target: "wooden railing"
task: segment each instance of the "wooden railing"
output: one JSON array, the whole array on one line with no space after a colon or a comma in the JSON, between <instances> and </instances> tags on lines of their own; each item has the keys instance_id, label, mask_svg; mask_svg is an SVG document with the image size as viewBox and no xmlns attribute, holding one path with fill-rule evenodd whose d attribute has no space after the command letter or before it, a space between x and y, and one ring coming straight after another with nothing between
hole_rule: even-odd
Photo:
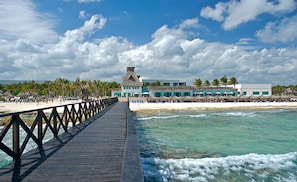
<instances>
[{"instance_id":1,"label":"wooden railing","mask_svg":"<svg viewBox=\"0 0 297 182\"><path fill-rule=\"evenodd\" d=\"M33 110L24 111L20 112L8 113L0 114L0 118L1 122L5 122L5 125L2 129L0 136L0 150L4 151L8 155L12 157L15 161L20 159L30 139L32 139L34 143L36 143L40 151L42 151L44 139L45 135L48 130L52 133L54 138L57 138L59 133L68 131L69 123L71 123L74 127L77 123L81 123L86 120L94 116L102 111L109 106L118 101L118 98L107 98L103 99L94 101L89 101L73 104L63 105L54 107L50 107ZM10 137L12 141L7 143L12 143L12 146L6 145L3 141L4 138L10 138L6 137L9 130L13 131L12 132L12 137ZM31 120L30 124L25 120L25 116L29 114L35 116L29 120ZM21 142L20 136L20 132L25 132L25 137Z\"/></svg>"}]
</instances>

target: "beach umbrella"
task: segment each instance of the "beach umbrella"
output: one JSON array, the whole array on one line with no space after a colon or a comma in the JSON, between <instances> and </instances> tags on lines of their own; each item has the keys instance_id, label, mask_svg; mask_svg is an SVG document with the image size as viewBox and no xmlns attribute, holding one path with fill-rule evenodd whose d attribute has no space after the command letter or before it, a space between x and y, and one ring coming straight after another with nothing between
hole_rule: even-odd
<instances>
[{"instance_id":1,"label":"beach umbrella","mask_svg":"<svg viewBox=\"0 0 297 182\"><path fill-rule=\"evenodd\" d=\"M171 100L169 99L171 98L167 97L164 96L160 98L160 102L169 102Z\"/></svg>"},{"instance_id":2,"label":"beach umbrella","mask_svg":"<svg viewBox=\"0 0 297 182\"><path fill-rule=\"evenodd\" d=\"M174 102L180 102L181 100L181 98L176 96L172 97L171 101Z\"/></svg>"},{"instance_id":3,"label":"beach umbrella","mask_svg":"<svg viewBox=\"0 0 297 182\"><path fill-rule=\"evenodd\" d=\"M29 94L24 92L21 92L17 94L16 97L18 97L22 99L25 99L29 97Z\"/></svg>"},{"instance_id":4,"label":"beach umbrella","mask_svg":"<svg viewBox=\"0 0 297 182\"><path fill-rule=\"evenodd\" d=\"M39 96L38 95L38 93L36 92L30 92L29 95L35 97Z\"/></svg>"},{"instance_id":5,"label":"beach umbrella","mask_svg":"<svg viewBox=\"0 0 297 182\"><path fill-rule=\"evenodd\" d=\"M181 101L186 102L193 102L193 98L188 96L187 96L181 99L183 100Z\"/></svg>"},{"instance_id":6,"label":"beach umbrella","mask_svg":"<svg viewBox=\"0 0 297 182\"><path fill-rule=\"evenodd\" d=\"M19 97L23 97L25 95L24 92L20 92L15 96Z\"/></svg>"},{"instance_id":7,"label":"beach umbrella","mask_svg":"<svg viewBox=\"0 0 297 182\"><path fill-rule=\"evenodd\" d=\"M8 91L6 91L3 95L5 96L3 97L9 98L13 98L14 96Z\"/></svg>"}]
</instances>

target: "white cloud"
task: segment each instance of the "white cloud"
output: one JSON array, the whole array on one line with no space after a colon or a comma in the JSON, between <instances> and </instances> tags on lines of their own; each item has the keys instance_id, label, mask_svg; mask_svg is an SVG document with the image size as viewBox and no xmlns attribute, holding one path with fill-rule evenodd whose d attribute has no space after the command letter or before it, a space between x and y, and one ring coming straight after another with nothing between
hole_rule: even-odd
<instances>
[{"instance_id":1,"label":"white cloud","mask_svg":"<svg viewBox=\"0 0 297 182\"><path fill-rule=\"evenodd\" d=\"M220 2L215 5L215 8L213 8L209 7L209 6L202 9L200 13L201 16L207 18L211 18L217 21L221 21L220 22L224 20L224 13L227 9L227 3L222 3Z\"/></svg>"},{"instance_id":2,"label":"white cloud","mask_svg":"<svg viewBox=\"0 0 297 182\"><path fill-rule=\"evenodd\" d=\"M296 84L297 56L297 52L296 48L286 49L278 49L248 50L238 45L209 42L199 38L189 39L186 29L182 29L180 25L173 28L166 25L162 26L153 33L151 41L146 44L140 45L135 45L124 38L113 36L95 40L85 39L93 33L103 28L106 22L105 18L98 15L94 15L81 26L73 30L69 30L55 42L49 42L41 44L22 38L12 41L0 39L0 79L16 79L43 80L54 79L62 77L73 80L79 77L82 79L93 79L105 81L114 81L121 82L121 78L125 74L127 66L135 66L137 74L147 78L151 77L159 79L178 79L186 81L190 85L198 78L211 81L224 75L230 77L235 76L240 83L261 83L284 84ZM247 38L241 41L249 41ZM192 22L186 20L183 22Z\"/></svg>"},{"instance_id":3,"label":"white cloud","mask_svg":"<svg viewBox=\"0 0 297 182\"><path fill-rule=\"evenodd\" d=\"M297 15L291 17L282 19L281 21L272 22L268 22L265 27L265 28L256 32L256 35L261 41L269 43L278 42L283 42L283 43L295 41L297 40L297 24L296 26L297 19Z\"/></svg>"},{"instance_id":4,"label":"white cloud","mask_svg":"<svg viewBox=\"0 0 297 182\"><path fill-rule=\"evenodd\" d=\"M242 24L255 19L260 15L264 13L275 14L275 15L289 12L293 11L296 7L296 2L293 0L278 0L277 2L273 2L266 0L258 0L254 1L248 0L232 0L225 3L217 3L214 8L207 6L209 7L202 8L200 15L206 18L210 18L216 21L223 22L222 27L223 29L228 30L235 28L241 24Z\"/></svg>"},{"instance_id":5,"label":"white cloud","mask_svg":"<svg viewBox=\"0 0 297 182\"><path fill-rule=\"evenodd\" d=\"M85 11L81 10L79 13L79 17L80 19L84 19L87 18L88 15L87 14Z\"/></svg>"},{"instance_id":6,"label":"white cloud","mask_svg":"<svg viewBox=\"0 0 297 182\"><path fill-rule=\"evenodd\" d=\"M197 28L198 26L198 18L193 18L191 19L187 19L182 22L179 26L181 29L190 28Z\"/></svg>"},{"instance_id":7,"label":"white cloud","mask_svg":"<svg viewBox=\"0 0 297 182\"><path fill-rule=\"evenodd\" d=\"M55 23L54 19L45 14L40 13L35 10L35 7L31 0L26 1L20 0L14 0L10 1L1 1L0 6L1 11L0 12L0 17L2 17L0 20L0 37L9 37L13 39L20 37L34 41L48 41L57 38L57 34L53 30Z\"/></svg>"},{"instance_id":8,"label":"white cloud","mask_svg":"<svg viewBox=\"0 0 297 182\"><path fill-rule=\"evenodd\" d=\"M66 39L70 42L77 41L83 41L86 35L90 35L91 34L95 31L99 29L102 29L107 21L106 18L105 18L100 15L93 15L90 20L85 21L84 25L81 27L77 29L72 30L68 30L65 34Z\"/></svg>"}]
</instances>

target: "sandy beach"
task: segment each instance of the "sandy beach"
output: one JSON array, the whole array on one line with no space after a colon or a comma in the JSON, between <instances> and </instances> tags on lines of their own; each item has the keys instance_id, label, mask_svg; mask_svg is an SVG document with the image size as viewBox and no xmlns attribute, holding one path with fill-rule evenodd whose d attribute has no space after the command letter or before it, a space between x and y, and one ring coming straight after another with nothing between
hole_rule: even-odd
<instances>
[{"instance_id":1,"label":"sandy beach","mask_svg":"<svg viewBox=\"0 0 297 182\"><path fill-rule=\"evenodd\" d=\"M42 108L51 107L56 106L69 104L82 102L80 101L82 100L70 100L62 101L57 99L57 100L52 101L48 102L17 102L19 103L13 102L0 102L0 113L9 112L17 112L21 111L32 110Z\"/></svg>"},{"instance_id":2,"label":"sandy beach","mask_svg":"<svg viewBox=\"0 0 297 182\"><path fill-rule=\"evenodd\" d=\"M190 103L149 103L146 102L142 103L134 103L130 102L130 108L131 110L136 112L152 110L206 110L234 110L255 109L297 109L297 102L229 102L223 103L219 102L205 103L190 102Z\"/></svg>"},{"instance_id":3,"label":"sandy beach","mask_svg":"<svg viewBox=\"0 0 297 182\"><path fill-rule=\"evenodd\" d=\"M224 103L218 102L198 102L176 103L171 103L167 102L163 103L149 103L145 102L141 103L131 102L129 104L132 111L136 112L150 110L233 110L256 109L297 109L297 102L222 102ZM50 107L68 104L77 103L81 102L81 100L71 100L63 101L55 100L52 102L25 102L21 103L9 102L0 102L0 113L9 112L15 112Z\"/></svg>"}]
</instances>

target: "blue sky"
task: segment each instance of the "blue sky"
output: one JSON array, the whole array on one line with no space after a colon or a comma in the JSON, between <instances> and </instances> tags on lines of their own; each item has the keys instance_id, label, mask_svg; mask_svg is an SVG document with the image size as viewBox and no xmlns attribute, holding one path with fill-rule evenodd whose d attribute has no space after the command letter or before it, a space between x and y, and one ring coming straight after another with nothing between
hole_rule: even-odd
<instances>
[{"instance_id":1,"label":"blue sky","mask_svg":"<svg viewBox=\"0 0 297 182\"><path fill-rule=\"evenodd\" d=\"M192 85L196 78L212 81L225 75L229 78L235 76L240 83L268 83L286 85L297 84L297 0L226 0L222 1L208 0L63 0L40 1L36 0L14 0L8 1L0 0L0 35L0 80L8 79L51 80L61 77L71 80L78 78L85 79L120 82L128 66L135 66L137 73L146 78L171 79L180 79Z\"/></svg>"}]
</instances>

